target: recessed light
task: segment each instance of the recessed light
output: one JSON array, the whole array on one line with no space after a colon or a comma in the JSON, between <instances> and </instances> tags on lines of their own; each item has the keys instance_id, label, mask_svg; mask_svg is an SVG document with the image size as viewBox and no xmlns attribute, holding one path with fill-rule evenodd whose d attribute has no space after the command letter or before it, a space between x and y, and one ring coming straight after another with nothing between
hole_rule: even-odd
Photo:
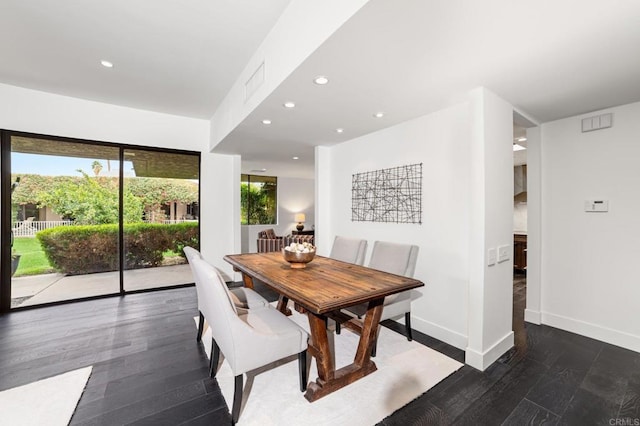
<instances>
[{"instance_id":1,"label":"recessed light","mask_svg":"<svg viewBox=\"0 0 640 426\"><path fill-rule=\"evenodd\" d=\"M111 68L113 67L113 63L109 61L105 60L101 60L101 65L105 66L103 67Z\"/></svg>"},{"instance_id":2,"label":"recessed light","mask_svg":"<svg viewBox=\"0 0 640 426\"><path fill-rule=\"evenodd\" d=\"M268 119L263 119L262 122L262 124L268 125L272 124L272 121Z\"/></svg>"},{"instance_id":3,"label":"recessed light","mask_svg":"<svg viewBox=\"0 0 640 426\"><path fill-rule=\"evenodd\" d=\"M260 169L253 169L249 171L251 172L266 172L267 170L266 168L262 168Z\"/></svg>"},{"instance_id":4,"label":"recessed light","mask_svg":"<svg viewBox=\"0 0 640 426\"><path fill-rule=\"evenodd\" d=\"M328 83L329 81L329 79L327 77L323 76L318 76L314 79L314 83L318 85L324 85Z\"/></svg>"},{"instance_id":5,"label":"recessed light","mask_svg":"<svg viewBox=\"0 0 640 426\"><path fill-rule=\"evenodd\" d=\"M513 144L513 151L516 151L525 150L526 148L518 144Z\"/></svg>"},{"instance_id":6,"label":"recessed light","mask_svg":"<svg viewBox=\"0 0 640 426\"><path fill-rule=\"evenodd\" d=\"M374 114L375 119L376 118L380 118L384 116L384 113L382 112L378 112Z\"/></svg>"},{"instance_id":7,"label":"recessed light","mask_svg":"<svg viewBox=\"0 0 640 426\"><path fill-rule=\"evenodd\" d=\"M292 157L293 160L297 160L300 158L297 156Z\"/></svg>"},{"instance_id":8,"label":"recessed light","mask_svg":"<svg viewBox=\"0 0 640 426\"><path fill-rule=\"evenodd\" d=\"M517 139L518 142L522 142L527 141L527 138L525 137L521 137Z\"/></svg>"},{"instance_id":9,"label":"recessed light","mask_svg":"<svg viewBox=\"0 0 640 426\"><path fill-rule=\"evenodd\" d=\"M286 102L282 105L286 108L293 108L295 107L295 103L290 101Z\"/></svg>"},{"instance_id":10,"label":"recessed light","mask_svg":"<svg viewBox=\"0 0 640 426\"><path fill-rule=\"evenodd\" d=\"M338 133L343 133L344 131L344 129L342 128L337 128L335 131Z\"/></svg>"}]
</instances>

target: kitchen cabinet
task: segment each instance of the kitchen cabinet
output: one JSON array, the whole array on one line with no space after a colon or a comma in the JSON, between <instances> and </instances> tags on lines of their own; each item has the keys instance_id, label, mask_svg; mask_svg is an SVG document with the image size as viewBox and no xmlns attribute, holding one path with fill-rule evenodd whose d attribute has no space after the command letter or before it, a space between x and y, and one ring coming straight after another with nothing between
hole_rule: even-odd
<instances>
[{"instance_id":1,"label":"kitchen cabinet","mask_svg":"<svg viewBox=\"0 0 640 426\"><path fill-rule=\"evenodd\" d=\"M521 272L526 272L527 262L527 234L514 234L514 253L513 257L514 261L514 271Z\"/></svg>"}]
</instances>

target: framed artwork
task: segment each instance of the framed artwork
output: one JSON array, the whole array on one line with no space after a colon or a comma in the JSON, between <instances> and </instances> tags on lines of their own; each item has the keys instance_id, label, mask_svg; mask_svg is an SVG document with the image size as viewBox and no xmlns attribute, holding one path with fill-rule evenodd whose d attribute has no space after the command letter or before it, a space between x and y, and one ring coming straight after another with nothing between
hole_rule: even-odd
<instances>
[{"instance_id":1,"label":"framed artwork","mask_svg":"<svg viewBox=\"0 0 640 426\"><path fill-rule=\"evenodd\" d=\"M399 223L414 223L421 224L422 212L422 163L352 174L352 221L388 222Z\"/></svg>"}]
</instances>

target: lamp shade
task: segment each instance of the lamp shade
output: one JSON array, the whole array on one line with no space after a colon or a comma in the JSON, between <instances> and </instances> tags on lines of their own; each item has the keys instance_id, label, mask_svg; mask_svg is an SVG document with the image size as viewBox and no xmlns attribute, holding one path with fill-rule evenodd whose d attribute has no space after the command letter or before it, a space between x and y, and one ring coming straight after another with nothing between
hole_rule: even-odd
<instances>
[{"instance_id":1,"label":"lamp shade","mask_svg":"<svg viewBox=\"0 0 640 426\"><path fill-rule=\"evenodd\" d=\"M297 222L305 222L305 214L303 213L297 213L299 214L295 214L294 220Z\"/></svg>"}]
</instances>

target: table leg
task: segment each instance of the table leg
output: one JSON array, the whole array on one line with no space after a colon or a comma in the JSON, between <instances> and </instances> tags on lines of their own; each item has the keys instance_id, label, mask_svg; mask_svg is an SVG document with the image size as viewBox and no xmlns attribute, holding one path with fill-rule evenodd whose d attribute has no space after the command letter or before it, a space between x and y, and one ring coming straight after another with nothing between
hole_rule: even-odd
<instances>
[{"instance_id":1,"label":"table leg","mask_svg":"<svg viewBox=\"0 0 640 426\"><path fill-rule=\"evenodd\" d=\"M305 397L308 401L312 402L325 396L377 370L375 363L370 359L371 351L376 338L378 325L382 312L384 299L377 299L369 303L355 357L352 364L336 370L328 342L327 333L324 321L324 317L308 313L311 331L311 339L309 345L310 353L315 357L319 376L315 382L309 383Z\"/></svg>"},{"instance_id":2,"label":"table leg","mask_svg":"<svg viewBox=\"0 0 640 426\"><path fill-rule=\"evenodd\" d=\"M242 273L242 277L244 285L244 287L248 288L253 290L254 288L253 277L244 273Z\"/></svg>"},{"instance_id":3,"label":"table leg","mask_svg":"<svg viewBox=\"0 0 640 426\"><path fill-rule=\"evenodd\" d=\"M361 367L372 361L370 361L371 352L377 340L377 332L383 308L383 300L370 301L364 320L362 332L359 342L358 347L354 361L354 364Z\"/></svg>"},{"instance_id":4,"label":"table leg","mask_svg":"<svg viewBox=\"0 0 640 426\"><path fill-rule=\"evenodd\" d=\"M291 311L287 306L289 300L286 296L280 295L278 300L277 307L276 309L288 316L292 315Z\"/></svg>"}]
</instances>

